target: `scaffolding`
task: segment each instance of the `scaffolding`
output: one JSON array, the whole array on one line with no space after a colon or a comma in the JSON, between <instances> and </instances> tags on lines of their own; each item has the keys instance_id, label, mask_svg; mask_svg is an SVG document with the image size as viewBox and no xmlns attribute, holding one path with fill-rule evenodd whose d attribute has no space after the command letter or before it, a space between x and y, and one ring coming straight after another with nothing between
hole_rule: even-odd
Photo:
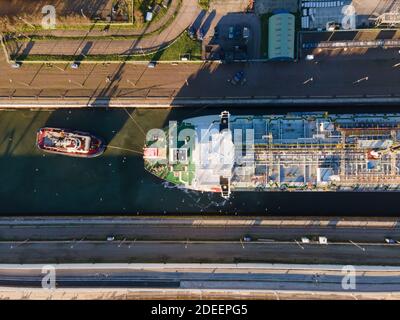
<instances>
[{"instance_id":1,"label":"scaffolding","mask_svg":"<svg viewBox=\"0 0 400 320\"><path fill-rule=\"evenodd\" d=\"M295 186L299 184L317 184L316 175L309 172L315 172L322 168L331 168L334 175L340 176L340 186L351 186L355 184L360 188L381 183L392 185L400 185L400 180L398 164L398 153L390 147L380 150L380 158L376 160L378 167L372 169L368 167L369 160L368 153L369 149L361 146L358 140L391 140L394 146L398 144L397 133L400 129L398 123L384 122L364 123L366 122L356 123L341 123L336 126L336 131L332 132L335 136L326 137L321 141L303 141L296 143L289 141L285 143L278 129L278 139L273 139L271 134L264 134L265 142L246 146L247 154L253 155L242 162L248 169L262 166L266 166L266 173L257 178L257 182L265 185L271 182L278 185ZM241 152L243 145L235 151ZM297 178L304 181L291 181ZM269 174L275 177L273 179L269 178ZM254 184L252 180L247 183ZM242 185L246 184L242 180Z\"/></svg>"},{"instance_id":2,"label":"scaffolding","mask_svg":"<svg viewBox=\"0 0 400 320\"><path fill-rule=\"evenodd\" d=\"M378 28L383 26L388 27L396 27L400 25L400 1L396 1L392 6L390 9L390 12L388 12L384 13L377 17L375 24Z\"/></svg>"}]
</instances>

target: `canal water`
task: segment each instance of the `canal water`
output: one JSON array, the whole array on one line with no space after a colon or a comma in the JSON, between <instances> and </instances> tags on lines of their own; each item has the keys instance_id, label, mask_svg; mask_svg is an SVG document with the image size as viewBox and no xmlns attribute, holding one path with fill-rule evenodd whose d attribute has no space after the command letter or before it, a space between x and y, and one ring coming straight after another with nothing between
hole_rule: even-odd
<instances>
[{"instance_id":1,"label":"canal water","mask_svg":"<svg viewBox=\"0 0 400 320\"><path fill-rule=\"evenodd\" d=\"M219 113L222 109L204 107L200 109L121 109L115 110L91 109L43 111L20 110L16 111L0 111L0 211L2 215L60 215L65 214L84 215L138 215L145 214L172 215L195 214L240 215L313 215L394 216L400 214L399 205L400 193L322 193L292 192L288 193L272 192L248 192L234 193L230 200L224 200L217 194L210 194L191 191L184 191L168 185L144 170L143 166L142 151L145 135L149 129L165 127L169 120L180 120L190 117ZM36 131L42 126L53 126L88 131L103 138L109 146L103 156L93 159L84 159L45 154L36 148L35 143ZM229 110L232 114L246 114L281 113L295 111L294 109L278 107L280 108L237 108ZM387 112L396 112L395 108L376 109L363 107L347 108L330 108L330 112ZM321 107L307 111L326 111Z\"/></svg>"}]
</instances>

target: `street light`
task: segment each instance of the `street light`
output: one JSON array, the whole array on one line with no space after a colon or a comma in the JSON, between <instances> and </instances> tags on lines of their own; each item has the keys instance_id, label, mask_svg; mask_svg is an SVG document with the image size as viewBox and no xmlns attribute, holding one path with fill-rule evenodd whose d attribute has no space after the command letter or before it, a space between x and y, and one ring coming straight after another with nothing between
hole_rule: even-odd
<instances>
[{"instance_id":1,"label":"street light","mask_svg":"<svg viewBox=\"0 0 400 320\"><path fill-rule=\"evenodd\" d=\"M122 247L120 246L125 242L126 238L125 238L121 241L120 242L118 245L118 247Z\"/></svg>"},{"instance_id":2,"label":"street light","mask_svg":"<svg viewBox=\"0 0 400 320\"><path fill-rule=\"evenodd\" d=\"M128 246L128 248L131 248L131 245L135 243L136 241L136 237L133 242L131 242Z\"/></svg>"},{"instance_id":3,"label":"street light","mask_svg":"<svg viewBox=\"0 0 400 320\"><path fill-rule=\"evenodd\" d=\"M67 81L71 84L75 84L81 87L84 87L84 85L75 81L74 81L70 79Z\"/></svg>"},{"instance_id":4,"label":"street light","mask_svg":"<svg viewBox=\"0 0 400 320\"><path fill-rule=\"evenodd\" d=\"M30 240L28 239L27 239L22 242L18 243L15 247L18 247L28 242ZM14 247L11 243L10 248L11 249L15 248Z\"/></svg>"},{"instance_id":5,"label":"street light","mask_svg":"<svg viewBox=\"0 0 400 320\"><path fill-rule=\"evenodd\" d=\"M312 76L311 78L310 78L303 82L303 86L304 85L308 83L313 81L314 80Z\"/></svg>"},{"instance_id":6,"label":"street light","mask_svg":"<svg viewBox=\"0 0 400 320\"><path fill-rule=\"evenodd\" d=\"M363 251L365 251L365 248L362 247L350 240L349 241L349 242L358 248Z\"/></svg>"},{"instance_id":7,"label":"street light","mask_svg":"<svg viewBox=\"0 0 400 320\"><path fill-rule=\"evenodd\" d=\"M65 69L62 68L54 64L53 65L53 66L63 72L65 72Z\"/></svg>"},{"instance_id":8,"label":"street light","mask_svg":"<svg viewBox=\"0 0 400 320\"><path fill-rule=\"evenodd\" d=\"M296 240L294 240L297 245L303 250L304 250L304 247Z\"/></svg>"},{"instance_id":9,"label":"street light","mask_svg":"<svg viewBox=\"0 0 400 320\"><path fill-rule=\"evenodd\" d=\"M70 247L71 249L74 248L74 245L75 241L77 245L78 244L82 242L85 238L81 238L83 239L80 239L77 243L75 239L73 241L71 246Z\"/></svg>"},{"instance_id":10,"label":"street light","mask_svg":"<svg viewBox=\"0 0 400 320\"><path fill-rule=\"evenodd\" d=\"M18 17L18 19L22 21L26 24L30 26L34 29L35 29L35 26L27 21L23 18L22 17Z\"/></svg>"},{"instance_id":11,"label":"street light","mask_svg":"<svg viewBox=\"0 0 400 320\"><path fill-rule=\"evenodd\" d=\"M359 83L363 81L366 81L370 78L368 76L361 78L353 82L353 84L355 84Z\"/></svg>"},{"instance_id":12,"label":"street light","mask_svg":"<svg viewBox=\"0 0 400 320\"><path fill-rule=\"evenodd\" d=\"M29 239L27 239L17 245L16 247L18 247L24 244L29 242Z\"/></svg>"},{"instance_id":13,"label":"street light","mask_svg":"<svg viewBox=\"0 0 400 320\"><path fill-rule=\"evenodd\" d=\"M73 239L72 242L71 247L70 245L71 250L74 246L73 243L77 240Z\"/></svg>"},{"instance_id":14,"label":"street light","mask_svg":"<svg viewBox=\"0 0 400 320\"><path fill-rule=\"evenodd\" d=\"M131 84L134 88L136 85L136 84L131 81L128 79L127 78L127 83Z\"/></svg>"}]
</instances>

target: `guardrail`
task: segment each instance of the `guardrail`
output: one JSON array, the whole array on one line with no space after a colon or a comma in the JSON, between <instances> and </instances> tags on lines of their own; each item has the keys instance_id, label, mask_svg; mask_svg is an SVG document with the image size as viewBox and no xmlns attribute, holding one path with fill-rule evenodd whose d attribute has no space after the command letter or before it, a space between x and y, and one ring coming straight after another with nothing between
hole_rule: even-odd
<instances>
[{"instance_id":1,"label":"guardrail","mask_svg":"<svg viewBox=\"0 0 400 320\"><path fill-rule=\"evenodd\" d=\"M141 88L137 89L133 88L122 88L109 97L103 90L81 89L21 89L0 89L0 104L16 102L23 100L31 100L32 104L40 100L44 101L49 100L56 99L58 104L79 100L91 101L93 104L97 101L116 101L141 100L150 102L152 100L178 101L197 100L195 101L206 100L222 101L226 100L250 101L263 100L267 101L297 100L309 100L310 102L322 99L328 101L351 100L358 99L364 103L365 100L378 99L383 103L387 101L388 103L400 101L400 93L386 94L368 94L346 95L335 94L333 95L269 95L263 96L257 95L235 96L180 96L181 89L155 88Z\"/></svg>"}]
</instances>

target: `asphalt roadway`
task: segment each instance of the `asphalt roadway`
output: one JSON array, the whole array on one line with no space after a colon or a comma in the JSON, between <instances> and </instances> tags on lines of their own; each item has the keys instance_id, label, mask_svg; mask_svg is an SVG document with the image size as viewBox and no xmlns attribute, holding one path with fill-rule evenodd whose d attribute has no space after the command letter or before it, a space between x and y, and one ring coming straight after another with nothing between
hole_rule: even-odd
<instances>
[{"instance_id":1,"label":"asphalt roadway","mask_svg":"<svg viewBox=\"0 0 400 320\"><path fill-rule=\"evenodd\" d=\"M399 245L340 242L323 245L314 243L302 244L292 241L288 242L278 241L257 241L246 243L239 241L122 241L115 242L99 241L86 241L81 239L74 241L56 241L0 242L0 252L2 263L50 263L139 263L237 263L242 262L263 263L350 264L377 265L400 265Z\"/></svg>"},{"instance_id":2,"label":"asphalt roadway","mask_svg":"<svg viewBox=\"0 0 400 320\"><path fill-rule=\"evenodd\" d=\"M79 98L83 101L89 97L96 99L100 97L117 97L134 100L140 98L154 99L167 98L178 104L179 99L220 98L243 98L247 97L260 98L325 98L400 97L400 56L397 50L387 49L383 58L371 51L364 52L357 57L343 57L339 58L327 56L316 57L315 61L281 62L260 62L227 64L209 63L160 63L153 69L149 69L146 64L84 64L77 70L70 69L67 64L47 66L43 64L26 64L18 69L12 69L4 60L0 62L0 95L2 102L10 102L9 96L22 98L37 97L60 97ZM233 86L229 81L238 70L245 70L247 82L241 86Z\"/></svg>"},{"instance_id":3,"label":"asphalt roadway","mask_svg":"<svg viewBox=\"0 0 400 320\"><path fill-rule=\"evenodd\" d=\"M77 265L72 268L65 265L54 265L56 288L80 288L84 287L101 288L132 288L195 289L208 290L212 289L261 290L292 290L321 292L322 291L345 292L349 289L353 292L400 292L400 286L399 271L393 267L389 270L377 267L368 268L364 267L352 269L352 273L355 277L354 287L346 289L342 287L342 281L347 272L341 265L329 266L287 265L271 265L265 264L249 265L245 264L229 265L206 265L187 264L181 265L157 264L145 265L147 264L127 265L122 264L113 266L101 265ZM11 286L17 287L40 288L42 284L43 274L41 265L32 265L20 267L15 265L0 265L0 286L6 287Z\"/></svg>"},{"instance_id":4,"label":"asphalt roadway","mask_svg":"<svg viewBox=\"0 0 400 320\"><path fill-rule=\"evenodd\" d=\"M257 225L241 226L208 226L174 225L170 224L160 225L124 224L110 223L109 225L87 224L78 224L70 225L66 224L44 225L0 225L0 241L34 241L49 240L66 241L105 240L109 236L114 236L116 245L122 241L124 245L136 240L152 241L157 240L166 241L238 241L246 235L250 236L255 240L288 241L299 240L305 236L311 239L316 239L320 236L326 236L330 242L346 242L383 243L386 237L400 240L400 228L390 228L370 227L366 228L350 227L339 228L332 226L325 227L321 226L261 226Z\"/></svg>"}]
</instances>

